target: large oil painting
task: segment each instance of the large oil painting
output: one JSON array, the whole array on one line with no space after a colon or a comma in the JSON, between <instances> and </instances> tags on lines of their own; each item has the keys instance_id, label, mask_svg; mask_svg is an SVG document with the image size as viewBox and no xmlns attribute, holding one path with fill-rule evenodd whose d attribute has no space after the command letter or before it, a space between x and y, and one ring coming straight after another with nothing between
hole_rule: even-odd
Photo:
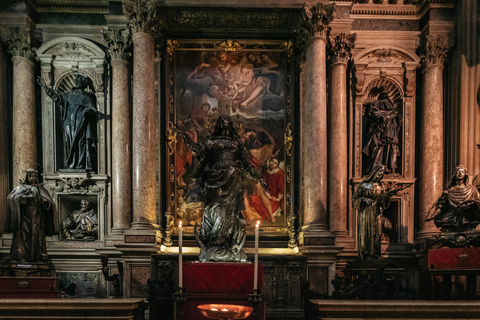
<instances>
[{"instance_id":1,"label":"large oil painting","mask_svg":"<svg viewBox=\"0 0 480 320\"><path fill-rule=\"evenodd\" d=\"M260 47L239 41L221 42L215 41L198 44L169 40L168 57L171 62L167 74L168 88L167 93L170 110L167 116L168 127L184 133L192 141L200 143L211 133L219 115L225 114L233 119L235 128L245 150L245 157L250 164L264 180L264 187L246 180L244 184L244 195L245 209L242 213L247 223L252 229L255 222L260 220L263 230L285 230L289 213L290 197L291 150L286 150L285 138L291 136L291 88L289 52L280 42L266 44ZM185 227L192 226L201 221L205 200L202 190L194 183L200 161L181 136L172 134L174 130L169 130L170 205L169 209L174 215L176 223L182 222ZM288 181L286 181L286 172L288 168Z\"/></svg>"}]
</instances>

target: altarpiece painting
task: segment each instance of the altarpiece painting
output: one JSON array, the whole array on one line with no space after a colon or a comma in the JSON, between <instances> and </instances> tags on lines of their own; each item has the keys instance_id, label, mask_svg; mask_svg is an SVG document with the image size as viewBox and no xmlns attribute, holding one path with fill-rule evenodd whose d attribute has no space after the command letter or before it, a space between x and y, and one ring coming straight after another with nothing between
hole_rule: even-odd
<instances>
[{"instance_id":1,"label":"altarpiece painting","mask_svg":"<svg viewBox=\"0 0 480 320\"><path fill-rule=\"evenodd\" d=\"M194 182L200 161L188 146L184 138L174 132L182 132L192 141L200 143L213 131L217 118L221 115L228 115L233 119L235 129L244 147L244 154L249 163L265 181L265 188L260 188L247 180L244 184L245 209L243 213L248 229L253 230L255 221L260 220L261 230L267 232L288 234L287 223L292 214L293 128L294 113L292 107L294 99L293 64L291 46L286 41L251 41L245 40L209 41L167 40L167 48L166 93L168 110L166 114L169 182L167 187L169 200L167 210L177 225L181 220L185 231L192 232L196 222L200 224L205 203L204 196Z\"/></svg>"}]
</instances>

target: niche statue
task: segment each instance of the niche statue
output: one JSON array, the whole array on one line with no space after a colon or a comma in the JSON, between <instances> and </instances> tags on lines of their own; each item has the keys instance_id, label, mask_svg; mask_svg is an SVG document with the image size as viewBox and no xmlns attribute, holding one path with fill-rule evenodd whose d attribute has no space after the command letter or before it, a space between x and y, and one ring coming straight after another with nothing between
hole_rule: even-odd
<instances>
[{"instance_id":1,"label":"niche statue","mask_svg":"<svg viewBox=\"0 0 480 320\"><path fill-rule=\"evenodd\" d=\"M66 239L96 240L98 236L98 220L97 215L94 210L88 208L89 204L88 200L81 200L81 208L78 210L74 210L63 222L63 233Z\"/></svg>"},{"instance_id":2,"label":"niche statue","mask_svg":"<svg viewBox=\"0 0 480 320\"><path fill-rule=\"evenodd\" d=\"M13 238L10 253L11 261L30 262L46 261L46 236L52 236L58 232L57 211L54 203L48 192L38 181L38 174L36 170L32 169L27 169L25 179L17 186L13 190L7 197L7 211L5 225L0 227L0 235L4 229L4 232L13 232Z\"/></svg>"},{"instance_id":3,"label":"niche statue","mask_svg":"<svg viewBox=\"0 0 480 320\"><path fill-rule=\"evenodd\" d=\"M382 227L385 223L385 219L383 216L383 210L389 207L390 202L390 198L400 190L400 186L395 186L388 190L383 187L381 183L386 169L384 165L377 165L372 170L368 176L359 184L352 198L354 207L358 210L357 217L357 229L358 255L360 260L369 259L377 259L381 257L381 245Z\"/></svg>"},{"instance_id":4,"label":"niche statue","mask_svg":"<svg viewBox=\"0 0 480 320\"><path fill-rule=\"evenodd\" d=\"M445 232L454 232L470 230L474 229L480 222L480 195L476 187L469 183L468 170L462 165L458 165L451 178L448 187L434 204L427 214L426 221L433 220L436 226Z\"/></svg>"},{"instance_id":5,"label":"niche statue","mask_svg":"<svg viewBox=\"0 0 480 320\"><path fill-rule=\"evenodd\" d=\"M39 76L36 81L44 88L46 93L52 100L60 105L61 113L61 120L63 129L64 159L65 170L79 170L94 171L96 162L97 150L97 113L95 96L85 90L88 84L88 78L78 73L75 77L75 87L68 92L60 93L51 88L47 87L45 81Z\"/></svg>"},{"instance_id":6,"label":"niche statue","mask_svg":"<svg viewBox=\"0 0 480 320\"><path fill-rule=\"evenodd\" d=\"M361 152L368 157L367 170L369 173L375 165L382 164L386 166L387 173L396 173L397 165L397 160L400 156L399 139L401 124L399 113L395 106L389 98L387 93L383 87L378 89L378 96L377 100L371 102L366 105L367 114L366 115L370 123L369 131L366 138L367 142Z\"/></svg>"}]
</instances>

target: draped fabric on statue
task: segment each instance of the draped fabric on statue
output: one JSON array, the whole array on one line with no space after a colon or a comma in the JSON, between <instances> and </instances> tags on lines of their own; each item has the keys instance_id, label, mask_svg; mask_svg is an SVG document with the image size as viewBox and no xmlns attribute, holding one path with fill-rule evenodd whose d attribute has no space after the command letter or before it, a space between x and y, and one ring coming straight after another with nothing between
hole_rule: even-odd
<instances>
[{"instance_id":1,"label":"draped fabric on statue","mask_svg":"<svg viewBox=\"0 0 480 320\"><path fill-rule=\"evenodd\" d=\"M46 240L45 236L50 236L58 233L58 219L55 205L48 192L44 187L21 184L14 189L7 198L8 207L5 224L4 228L5 232L13 232L13 237L10 256L14 260L33 262L41 260L42 254L46 254Z\"/></svg>"},{"instance_id":2,"label":"draped fabric on statue","mask_svg":"<svg viewBox=\"0 0 480 320\"><path fill-rule=\"evenodd\" d=\"M202 175L203 187L207 195L205 208L202 219L200 238L204 245L201 249L199 257L201 261L215 260L224 261L243 261L247 258L240 247L243 240L245 231L245 221L241 215L244 208L243 179L244 171L238 161L242 156L242 146L238 139L226 137L211 137L206 139L203 149L205 154L199 171Z\"/></svg>"},{"instance_id":3,"label":"draped fabric on statue","mask_svg":"<svg viewBox=\"0 0 480 320\"><path fill-rule=\"evenodd\" d=\"M437 207L441 208L441 213L433 219L437 227L445 227L450 226L458 228L464 224L472 224L476 225L480 223L480 195L476 187L470 184L466 185L462 184L448 188L437 201L436 206Z\"/></svg>"},{"instance_id":4,"label":"draped fabric on statue","mask_svg":"<svg viewBox=\"0 0 480 320\"><path fill-rule=\"evenodd\" d=\"M96 128L96 113L92 111L96 109L95 97L75 89L69 92L61 94L58 102L63 104L62 111L62 121L64 133L64 141L65 163L66 168L71 169L80 169L93 170L97 139Z\"/></svg>"},{"instance_id":5,"label":"draped fabric on statue","mask_svg":"<svg viewBox=\"0 0 480 320\"><path fill-rule=\"evenodd\" d=\"M357 235L359 250L359 255L361 259L369 257L372 258L379 258L381 251L381 224L379 220L382 209L386 209L390 203L389 197L385 197L385 190L379 183L367 181L361 182L353 196L353 204L358 211L357 216L357 224L358 226ZM371 199L374 203L371 205L367 204L365 199Z\"/></svg>"}]
</instances>

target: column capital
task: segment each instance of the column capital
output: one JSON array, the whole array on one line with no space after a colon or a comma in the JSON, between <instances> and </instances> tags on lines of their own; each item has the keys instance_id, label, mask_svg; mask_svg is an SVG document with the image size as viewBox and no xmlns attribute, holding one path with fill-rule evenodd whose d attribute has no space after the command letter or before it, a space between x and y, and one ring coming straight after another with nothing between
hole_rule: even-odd
<instances>
[{"instance_id":1,"label":"column capital","mask_svg":"<svg viewBox=\"0 0 480 320\"><path fill-rule=\"evenodd\" d=\"M435 66L443 68L444 64L447 54L449 48L447 43L447 39L445 36L435 35L430 35L423 38L424 45L420 48L422 54L419 56L422 60L422 65L425 70L431 67Z\"/></svg>"},{"instance_id":2,"label":"column capital","mask_svg":"<svg viewBox=\"0 0 480 320\"><path fill-rule=\"evenodd\" d=\"M295 31L296 35L296 46L300 51L304 51L307 45L308 40L312 38L323 38L326 43L331 29L329 25L331 21L333 21L336 8L335 3L325 5L321 3L316 3L318 4L308 7L305 3L302 9L300 20L298 27Z\"/></svg>"},{"instance_id":3,"label":"column capital","mask_svg":"<svg viewBox=\"0 0 480 320\"><path fill-rule=\"evenodd\" d=\"M159 22L158 13L155 0L142 0L138 1L130 0L123 0L123 12L129 19L133 28L134 33L140 32L148 34L154 38L160 37L161 33L161 27Z\"/></svg>"},{"instance_id":4,"label":"column capital","mask_svg":"<svg viewBox=\"0 0 480 320\"><path fill-rule=\"evenodd\" d=\"M10 27L5 27L0 30L0 35L3 41L6 43L8 52L14 57L19 56L27 59L33 61L36 55L36 49L32 42L32 36L30 28Z\"/></svg>"},{"instance_id":5,"label":"column capital","mask_svg":"<svg viewBox=\"0 0 480 320\"><path fill-rule=\"evenodd\" d=\"M353 52L351 52L355 45L356 38L356 34L350 34L340 33L339 35L333 36L329 38L328 52L329 58L333 64L337 64L337 63L346 65L351 58Z\"/></svg>"},{"instance_id":6,"label":"column capital","mask_svg":"<svg viewBox=\"0 0 480 320\"><path fill-rule=\"evenodd\" d=\"M132 32L130 28L124 29L112 29L102 30L103 37L107 44L107 54L112 60L117 59L126 60L131 57L132 53Z\"/></svg>"}]
</instances>

